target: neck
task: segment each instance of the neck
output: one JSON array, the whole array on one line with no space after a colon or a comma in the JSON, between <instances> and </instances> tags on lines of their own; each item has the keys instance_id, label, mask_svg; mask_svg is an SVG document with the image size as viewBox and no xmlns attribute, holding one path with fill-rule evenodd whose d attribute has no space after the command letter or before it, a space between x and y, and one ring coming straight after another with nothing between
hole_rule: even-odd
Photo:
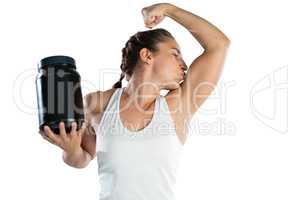
<instances>
[{"instance_id":1,"label":"neck","mask_svg":"<svg viewBox=\"0 0 300 200\"><path fill-rule=\"evenodd\" d=\"M145 108L146 109L152 105L155 100L160 94L160 89L159 85L152 80L147 80L143 77L139 78L132 76L129 81L127 86L124 90L124 94L125 98L129 101L130 104L133 103L133 105L138 106L141 108Z\"/></svg>"}]
</instances>

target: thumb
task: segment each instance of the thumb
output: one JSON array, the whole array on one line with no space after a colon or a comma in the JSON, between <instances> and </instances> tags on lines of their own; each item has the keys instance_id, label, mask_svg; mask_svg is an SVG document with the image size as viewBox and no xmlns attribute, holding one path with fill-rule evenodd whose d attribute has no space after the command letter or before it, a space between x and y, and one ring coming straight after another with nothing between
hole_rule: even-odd
<instances>
[{"instance_id":1,"label":"thumb","mask_svg":"<svg viewBox=\"0 0 300 200\"><path fill-rule=\"evenodd\" d=\"M142 8L141 12L144 17L147 13L147 11L148 7L143 7L145 8Z\"/></svg>"}]
</instances>

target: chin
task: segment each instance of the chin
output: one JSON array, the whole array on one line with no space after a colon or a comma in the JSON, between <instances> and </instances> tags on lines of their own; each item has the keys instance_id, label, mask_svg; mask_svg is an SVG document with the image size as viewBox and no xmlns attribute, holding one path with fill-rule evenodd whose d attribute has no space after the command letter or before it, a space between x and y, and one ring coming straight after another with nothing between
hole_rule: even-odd
<instances>
[{"instance_id":1,"label":"chin","mask_svg":"<svg viewBox=\"0 0 300 200\"><path fill-rule=\"evenodd\" d=\"M182 83L183 80L178 80L178 79L176 80L170 80L164 81L162 82L163 88L163 89L170 90L174 90L179 88L181 83Z\"/></svg>"},{"instance_id":2,"label":"chin","mask_svg":"<svg viewBox=\"0 0 300 200\"><path fill-rule=\"evenodd\" d=\"M172 83L174 84L170 84L165 87L166 90L174 90L179 88L180 87L180 83Z\"/></svg>"}]
</instances>

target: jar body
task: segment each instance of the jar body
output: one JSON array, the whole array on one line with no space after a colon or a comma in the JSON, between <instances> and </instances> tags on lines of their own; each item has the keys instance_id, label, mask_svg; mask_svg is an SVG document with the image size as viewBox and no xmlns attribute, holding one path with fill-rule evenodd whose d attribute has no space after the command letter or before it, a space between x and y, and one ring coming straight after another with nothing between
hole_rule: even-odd
<instances>
[{"instance_id":1,"label":"jar body","mask_svg":"<svg viewBox=\"0 0 300 200\"><path fill-rule=\"evenodd\" d=\"M36 78L36 86L38 107L39 125L40 133L43 133L43 129L45 125L49 126L55 134L59 134L59 122L64 122L65 124L66 132L69 133L71 129L71 124L73 121L77 122L77 130L81 127L84 120L84 111L83 104L81 87L80 82L81 79L79 73L76 71L75 60L74 63L62 62L42 62L39 72ZM54 57L47 57L52 59Z\"/></svg>"}]
</instances>

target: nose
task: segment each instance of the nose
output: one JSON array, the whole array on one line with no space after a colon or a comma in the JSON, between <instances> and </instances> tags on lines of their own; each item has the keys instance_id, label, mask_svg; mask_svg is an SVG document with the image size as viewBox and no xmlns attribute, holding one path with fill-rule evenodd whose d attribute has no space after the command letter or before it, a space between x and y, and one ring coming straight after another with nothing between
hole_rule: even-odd
<instances>
[{"instance_id":1,"label":"nose","mask_svg":"<svg viewBox=\"0 0 300 200\"><path fill-rule=\"evenodd\" d=\"M180 65L183 71L186 71L187 70L187 66L185 62L183 61L185 60L181 60Z\"/></svg>"}]
</instances>

